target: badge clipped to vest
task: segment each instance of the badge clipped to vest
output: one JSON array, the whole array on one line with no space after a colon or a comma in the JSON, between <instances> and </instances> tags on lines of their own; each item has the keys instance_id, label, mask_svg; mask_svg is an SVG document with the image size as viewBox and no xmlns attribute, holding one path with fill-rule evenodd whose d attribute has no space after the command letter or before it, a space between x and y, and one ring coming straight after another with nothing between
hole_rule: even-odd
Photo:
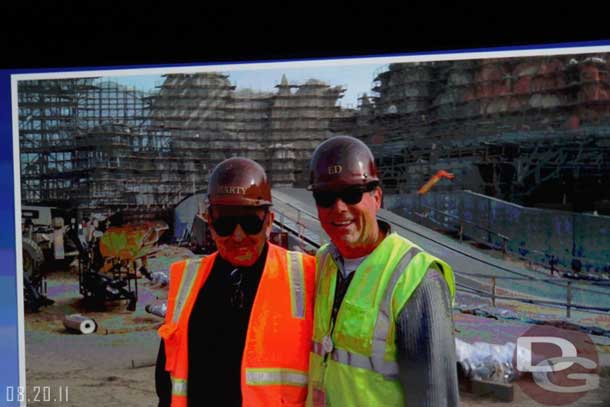
<instances>
[{"instance_id":1,"label":"badge clipped to vest","mask_svg":"<svg viewBox=\"0 0 610 407\"><path fill-rule=\"evenodd\" d=\"M322 344L323 350L325 354L330 354L333 350L334 349L334 345L330 335L326 335L323 339Z\"/></svg>"}]
</instances>

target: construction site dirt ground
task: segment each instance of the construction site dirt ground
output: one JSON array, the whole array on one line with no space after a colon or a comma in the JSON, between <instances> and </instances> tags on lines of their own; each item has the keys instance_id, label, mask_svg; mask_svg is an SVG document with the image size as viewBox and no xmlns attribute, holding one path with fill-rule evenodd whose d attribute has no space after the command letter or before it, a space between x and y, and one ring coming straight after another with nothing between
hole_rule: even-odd
<instances>
[{"instance_id":1,"label":"construction site dirt ground","mask_svg":"<svg viewBox=\"0 0 610 407\"><path fill-rule=\"evenodd\" d=\"M48 279L48 294L56 303L37 312L25 315L26 375L28 395L33 401L35 386L48 386L53 397L60 387L68 389L68 403L30 401L29 405L52 406L155 406L157 402L155 390L154 366L159 344L156 328L161 324L161 318L148 314L144 309L146 304L166 298L167 289L154 286L144 279L139 279L139 301L135 312L128 312L124 301L109 305L106 310L91 311L84 308L78 289L78 275L74 272L63 271L52 274ZM502 344L510 340L527 328L527 324L515 321L502 321L454 312L456 335L467 342L481 341ZM610 405L610 352L608 346L598 346L602 371L599 388L589 393L572 406L601 406ZM514 401L507 403L461 391L461 405L469 407L494 405L517 406L540 406L520 390L517 382L514 386ZM61 322L65 314L81 313L96 320L99 326L96 333L88 335L75 334L67 331ZM158 260L168 264L168 259Z\"/></svg>"}]
</instances>

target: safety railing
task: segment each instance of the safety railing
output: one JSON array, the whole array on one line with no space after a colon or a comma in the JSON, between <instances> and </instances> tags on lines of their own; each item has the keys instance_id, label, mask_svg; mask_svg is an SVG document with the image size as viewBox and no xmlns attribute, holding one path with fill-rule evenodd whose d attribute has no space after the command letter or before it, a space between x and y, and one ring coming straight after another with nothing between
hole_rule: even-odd
<instances>
[{"instance_id":1,"label":"safety railing","mask_svg":"<svg viewBox=\"0 0 610 407\"><path fill-rule=\"evenodd\" d=\"M576 303L573 301L574 287L575 282L570 280L564 280L529 277L505 276L494 276L482 273L468 273L460 272L458 276L472 277L489 281L489 291L484 290L457 282L458 290L479 295L490 299L493 307L496 307L496 300L504 300L521 302L540 305L548 305L556 307L565 308L567 318L571 318L572 314L572 309L582 310L584 311L605 313L610 312L610 291L607 293L608 297L608 306L595 306ZM503 291L510 291L505 288L498 287L498 280L506 280L536 282L549 282L555 284L565 285L565 302L548 300L532 297L517 296L498 294L499 289ZM610 287L610 280L607 285Z\"/></svg>"},{"instance_id":2,"label":"safety railing","mask_svg":"<svg viewBox=\"0 0 610 407\"><path fill-rule=\"evenodd\" d=\"M508 244L511 240L511 238L481 225L445 211L422 204L421 208L441 214L443 216L455 219L458 223L451 231L457 233L460 241L464 241L465 237L479 243L486 245L525 262L528 268L532 269L536 266L549 270L550 274L561 271L562 267L557 267L557 259L558 255L548 251L544 252L535 249L524 247L525 251L535 254L540 257L549 259L547 262L538 261L529 256L524 256L518 252L508 251ZM582 263L596 264L601 267L608 265L604 261L588 257L574 255L569 257ZM482 239L473 234L466 236L464 230L465 224L486 233L496 238ZM414 215L419 218L424 222L427 220L435 225L448 229L447 224L436 221L434 217L431 217L424 213L414 212ZM495 240L503 242L499 245L494 243ZM573 270L564 268L563 271L568 272Z\"/></svg>"},{"instance_id":3,"label":"safety railing","mask_svg":"<svg viewBox=\"0 0 610 407\"><path fill-rule=\"evenodd\" d=\"M463 218L445 211L425 205L421 204L420 207L435 212L442 214L444 216L452 218L457 220L458 226L455 230L458 234L460 241L464 241L464 225L469 225L479 230L483 231L500 239L503 243L500 248L505 254L507 251L507 244L510 238L502 234ZM415 215L423 220L427 219L439 226L445 226L436 221L435 223L434 218L431 218L420 212L414 212ZM484 241L473 236L473 240L477 240L481 243L488 243L495 246L492 241Z\"/></svg>"},{"instance_id":4,"label":"safety railing","mask_svg":"<svg viewBox=\"0 0 610 407\"><path fill-rule=\"evenodd\" d=\"M301 251L309 251L308 249L316 250L323 245L325 240L321 232L317 236L309 231L307 225L303 219L307 216L317 221L317 217L309 212L299 207L288 202L281 202L297 213L294 215L290 214L286 211L280 210L277 205L273 208L277 215L274 222L279 228L288 232L296 238ZM274 198L275 201L279 203L279 198Z\"/></svg>"},{"instance_id":5,"label":"safety railing","mask_svg":"<svg viewBox=\"0 0 610 407\"><path fill-rule=\"evenodd\" d=\"M390 209L418 223L456 233L461 240L468 239L501 251L527 263L530 268L541 267L553 273L562 271L577 276L581 270L594 271L587 277L594 280L596 275L601 276L610 272L610 218L606 217L524 207L468 191L432 193L424 197L411 194L395 197ZM586 276L587 272L579 275Z\"/></svg>"}]
</instances>

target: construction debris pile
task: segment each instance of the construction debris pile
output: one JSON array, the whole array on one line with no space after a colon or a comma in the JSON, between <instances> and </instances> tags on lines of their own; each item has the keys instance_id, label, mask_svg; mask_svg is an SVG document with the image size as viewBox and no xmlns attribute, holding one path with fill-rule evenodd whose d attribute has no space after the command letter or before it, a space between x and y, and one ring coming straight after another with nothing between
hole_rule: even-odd
<instances>
[{"instance_id":1,"label":"construction debris pile","mask_svg":"<svg viewBox=\"0 0 610 407\"><path fill-rule=\"evenodd\" d=\"M490 380L507 383L512 382L519 377L519 373L514 363L516 346L515 343L508 342L503 345L480 342L475 342L471 344L456 337L455 342L458 367L463 375L473 380ZM530 360L526 349L520 347L517 349L518 355L515 357Z\"/></svg>"}]
</instances>

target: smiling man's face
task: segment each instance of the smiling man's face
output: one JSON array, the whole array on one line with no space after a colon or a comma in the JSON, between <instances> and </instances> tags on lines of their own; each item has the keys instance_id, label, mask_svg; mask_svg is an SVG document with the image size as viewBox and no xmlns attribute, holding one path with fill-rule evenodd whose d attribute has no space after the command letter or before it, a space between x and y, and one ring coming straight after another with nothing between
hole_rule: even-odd
<instances>
[{"instance_id":1,"label":"smiling man's face","mask_svg":"<svg viewBox=\"0 0 610 407\"><path fill-rule=\"evenodd\" d=\"M328 208L317 206L319 220L323 228L344 258L355 258L367 255L375 249L380 239L380 233L376 218L377 213L381 207L382 189L377 187L372 191L363 193L361 201L356 204L348 205L342 199L338 199Z\"/></svg>"}]
</instances>

